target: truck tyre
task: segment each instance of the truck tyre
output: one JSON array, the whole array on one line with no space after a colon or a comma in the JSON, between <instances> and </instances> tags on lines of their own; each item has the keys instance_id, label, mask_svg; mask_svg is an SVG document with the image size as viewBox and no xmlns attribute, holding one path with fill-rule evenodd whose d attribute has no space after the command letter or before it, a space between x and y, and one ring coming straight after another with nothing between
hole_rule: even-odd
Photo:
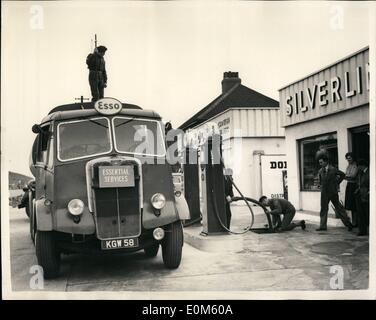
<instances>
[{"instance_id":1,"label":"truck tyre","mask_svg":"<svg viewBox=\"0 0 376 320\"><path fill-rule=\"evenodd\" d=\"M169 229L166 232L165 238L163 239L162 246L162 255L164 264L166 268L170 269L174 269L179 267L181 260L182 256L183 238L183 233L181 221L180 220L171 224Z\"/></svg>"},{"instance_id":2,"label":"truck tyre","mask_svg":"<svg viewBox=\"0 0 376 320\"><path fill-rule=\"evenodd\" d=\"M36 252L38 263L43 269L44 277L46 279L51 279L57 277L59 273L60 267L60 253L56 245L55 240L53 236L53 232L47 231L39 231L39 229L36 233L35 242L36 248Z\"/></svg>"},{"instance_id":3,"label":"truck tyre","mask_svg":"<svg viewBox=\"0 0 376 320\"><path fill-rule=\"evenodd\" d=\"M29 206L28 204L25 208L25 210L27 217L31 218L30 217L30 213Z\"/></svg>"},{"instance_id":4,"label":"truck tyre","mask_svg":"<svg viewBox=\"0 0 376 320\"><path fill-rule=\"evenodd\" d=\"M25 210L26 214L30 219L30 214L32 210L32 204L33 200L32 193L29 189L28 193L28 197L27 201L28 200L26 205L25 206Z\"/></svg>"},{"instance_id":5,"label":"truck tyre","mask_svg":"<svg viewBox=\"0 0 376 320\"><path fill-rule=\"evenodd\" d=\"M155 257L157 254L159 250L159 243L154 243L154 244L148 247L145 247L144 250L146 256L150 258Z\"/></svg>"}]
</instances>

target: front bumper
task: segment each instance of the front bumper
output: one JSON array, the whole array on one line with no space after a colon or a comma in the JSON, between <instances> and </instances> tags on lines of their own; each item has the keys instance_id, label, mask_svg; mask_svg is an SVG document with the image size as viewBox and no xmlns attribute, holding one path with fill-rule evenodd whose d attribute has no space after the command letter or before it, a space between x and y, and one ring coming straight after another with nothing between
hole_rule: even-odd
<instances>
[{"instance_id":1,"label":"front bumper","mask_svg":"<svg viewBox=\"0 0 376 320\"><path fill-rule=\"evenodd\" d=\"M153 244L158 243L153 237L153 230L144 230L138 238L139 239L139 243L138 247L130 248L113 249L109 250L103 250L101 247L101 240L97 238L95 234L90 235L74 234L68 234L59 232L55 232L55 237L57 245L63 253L87 253L91 254L96 253L106 254L119 253L131 253L136 252L145 248Z\"/></svg>"}]
</instances>

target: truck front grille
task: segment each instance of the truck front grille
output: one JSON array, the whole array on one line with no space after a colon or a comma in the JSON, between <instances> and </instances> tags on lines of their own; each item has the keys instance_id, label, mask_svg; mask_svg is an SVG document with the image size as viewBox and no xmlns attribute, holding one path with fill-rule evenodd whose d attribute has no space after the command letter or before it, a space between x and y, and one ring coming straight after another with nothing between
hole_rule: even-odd
<instances>
[{"instance_id":1,"label":"truck front grille","mask_svg":"<svg viewBox=\"0 0 376 320\"><path fill-rule=\"evenodd\" d=\"M103 240L107 239L133 237L139 236L141 232L142 184L142 171L141 164L136 159L127 157L120 157L112 158L106 157L96 159L91 161L86 165L87 181L88 185L89 207L94 216L96 224L97 237ZM117 166L131 166L134 171L134 186L113 187L106 185L100 186L99 179L99 167L107 166L111 167L112 165Z\"/></svg>"},{"instance_id":2,"label":"truck front grille","mask_svg":"<svg viewBox=\"0 0 376 320\"><path fill-rule=\"evenodd\" d=\"M127 188L96 188L94 193L95 195L95 213L97 224L97 236L101 239L138 236L140 234L141 220L141 216L138 191L138 182L135 187Z\"/></svg>"}]
</instances>

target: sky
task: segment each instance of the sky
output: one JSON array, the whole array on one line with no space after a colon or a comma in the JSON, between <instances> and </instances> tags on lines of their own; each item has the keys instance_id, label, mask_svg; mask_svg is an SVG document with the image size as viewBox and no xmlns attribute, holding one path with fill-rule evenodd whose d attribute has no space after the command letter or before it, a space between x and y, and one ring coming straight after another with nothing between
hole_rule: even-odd
<instances>
[{"instance_id":1,"label":"sky","mask_svg":"<svg viewBox=\"0 0 376 320\"><path fill-rule=\"evenodd\" d=\"M165 121L172 121L173 126L177 127L221 93L221 81L226 70L238 72L243 84L253 89L278 100L278 89L352 53L370 44L370 7L375 4L368 2L321 2L179 1L158 2L150 1L82 1L22 2L2 1L1 92L1 113L2 159L9 170L29 175L28 161L32 143L35 137L31 130L32 125L39 122L54 106L74 102L75 97L90 97L86 56L93 50L94 33L98 35L98 44L108 47L105 57L108 77L108 86L104 95L116 98L123 102L137 104L143 108L156 110Z\"/></svg>"}]
</instances>

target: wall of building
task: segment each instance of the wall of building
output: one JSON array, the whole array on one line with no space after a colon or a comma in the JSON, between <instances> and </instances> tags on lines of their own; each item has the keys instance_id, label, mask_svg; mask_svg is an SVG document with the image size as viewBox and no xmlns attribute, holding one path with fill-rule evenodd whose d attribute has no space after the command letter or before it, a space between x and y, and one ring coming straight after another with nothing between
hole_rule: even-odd
<instances>
[{"instance_id":1,"label":"wall of building","mask_svg":"<svg viewBox=\"0 0 376 320\"><path fill-rule=\"evenodd\" d=\"M300 191L299 162L299 153L297 140L336 131L337 132L338 154L338 164L340 170L345 171L348 163L345 159L346 152L350 151L351 145L350 141L351 137L349 129L369 123L369 105L364 106L327 116L326 117L287 127L285 131L286 135L286 143L288 170L289 200L293 203L296 208L303 210L316 211L320 210L320 191ZM343 202L346 182L343 182L340 187L340 198Z\"/></svg>"},{"instance_id":2,"label":"wall of building","mask_svg":"<svg viewBox=\"0 0 376 320\"><path fill-rule=\"evenodd\" d=\"M240 130L237 132L241 132L241 136L246 137L267 137L265 136L276 137L274 136L284 137L284 129L280 125L280 112L279 108L254 108L250 109L231 109L232 119L232 131L236 136L240 135L234 132L234 130Z\"/></svg>"},{"instance_id":3,"label":"wall of building","mask_svg":"<svg viewBox=\"0 0 376 320\"><path fill-rule=\"evenodd\" d=\"M222 134L223 140L223 156L226 167L232 168L234 172L234 180L237 185L244 194L257 199L261 196L261 175L259 153L274 155L286 154L285 144L284 129L280 125L280 115L279 108L250 108L246 109L230 109L203 123L192 129L198 131L203 130L208 123L216 123Z\"/></svg>"},{"instance_id":4,"label":"wall of building","mask_svg":"<svg viewBox=\"0 0 376 320\"><path fill-rule=\"evenodd\" d=\"M345 58L294 83L280 89L280 106L282 115L281 124L285 127L310 120L325 117L330 114L341 112L345 109L355 108L368 103L369 99L369 49L365 48Z\"/></svg>"},{"instance_id":5,"label":"wall of building","mask_svg":"<svg viewBox=\"0 0 376 320\"><path fill-rule=\"evenodd\" d=\"M280 125L280 112L279 108L259 108L237 109L233 108L226 111L193 128L192 131L203 129L208 123L216 123L224 139L228 139L234 137L284 137L284 129Z\"/></svg>"},{"instance_id":6,"label":"wall of building","mask_svg":"<svg viewBox=\"0 0 376 320\"><path fill-rule=\"evenodd\" d=\"M224 144L224 152L223 154L226 166L232 168L234 173L233 179L243 194L258 199L261 195L261 170L260 153L274 155L285 154L286 150L284 137L251 137L249 138L233 138L228 142ZM263 177L263 179L267 179L267 177Z\"/></svg>"}]
</instances>

